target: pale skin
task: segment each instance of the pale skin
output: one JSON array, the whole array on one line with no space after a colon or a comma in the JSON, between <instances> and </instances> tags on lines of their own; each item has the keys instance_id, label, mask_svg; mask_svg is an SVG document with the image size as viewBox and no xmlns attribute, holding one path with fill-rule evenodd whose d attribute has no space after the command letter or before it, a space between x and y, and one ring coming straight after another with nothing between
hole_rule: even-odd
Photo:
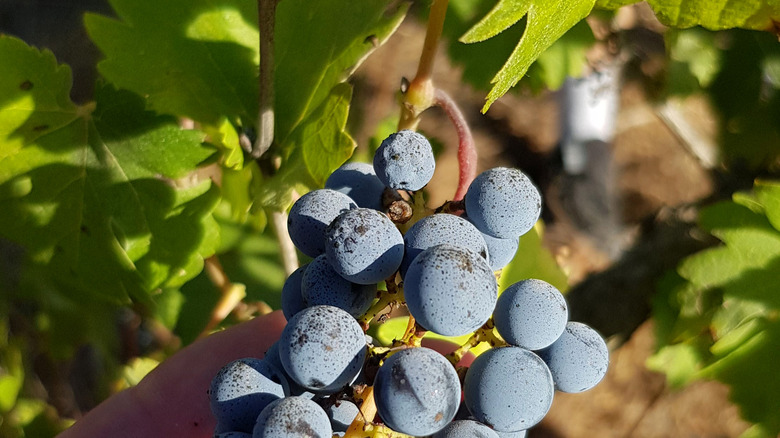
<instances>
[{"instance_id":1,"label":"pale skin","mask_svg":"<svg viewBox=\"0 0 780 438\"><path fill-rule=\"evenodd\" d=\"M116 394L91 411L58 437L60 438L91 437L132 437L161 438L180 437L205 438L212 437L216 422L210 412L207 393L211 380L221 367L233 360L244 357L262 357L267 349L279 338L286 322L281 312L276 311L199 340L172 356L150 373L136 386Z\"/></svg>"}]
</instances>

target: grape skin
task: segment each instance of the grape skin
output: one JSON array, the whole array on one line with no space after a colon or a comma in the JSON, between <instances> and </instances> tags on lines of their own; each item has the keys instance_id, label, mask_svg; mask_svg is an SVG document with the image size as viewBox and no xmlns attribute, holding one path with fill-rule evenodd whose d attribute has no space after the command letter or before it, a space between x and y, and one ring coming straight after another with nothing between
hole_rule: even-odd
<instances>
[{"instance_id":1,"label":"grape skin","mask_svg":"<svg viewBox=\"0 0 780 438\"><path fill-rule=\"evenodd\" d=\"M488 248L489 260L488 258L492 270L496 271L503 268L511 262L517 252L519 245L519 238L506 238L506 239L495 237L485 233L482 234Z\"/></svg>"},{"instance_id":2,"label":"grape skin","mask_svg":"<svg viewBox=\"0 0 780 438\"><path fill-rule=\"evenodd\" d=\"M358 322L348 313L335 306L311 306L296 314L288 323L283 331L279 341L279 356L285 370L290 377L301 386L318 393L333 393L348 385L358 374L362 368L367 351L364 334Z\"/></svg>"},{"instance_id":3,"label":"grape skin","mask_svg":"<svg viewBox=\"0 0 780 438\"><path fill-rule=\"evenodd\" d=\"M305 398L292 396L271 403L259 413L253 432L253 438L331 438L332 430L327 415L323 409L313 401Z\"/></svg>"},{"instance_id":4,"label":"grape skin","mask_svg":"<svg viewBox=\"0 0 780 438\"><path fill-rule=\"evenodd\" d=\"M360 208L344 212L333 220L326 230L326 257L337 273L349 281L360 284L369 284L381 282L397 271L402 261L404 252L403 237L389 218L382 213L371 209Z\"/></svg>"},{"instance_id":5,"label":"grape skin","mask_svg":"<svg viewBox=\"0 0 780 438\"><path fill-rule=\"evenodd\" d=\"M442 244L427 249L417 256L410 266L404 280L405 296L409 313L426 329L445 336L459 336L473 332L485 323L493 312L497 297L497 285L494 275L486 261L476 253L465 248Z\"/></svg>"},{"instance_id":6,"label":"grape skin","mask_svg":"<svg viewBox=\"0 0 780 438\"><path fill-rule=\"evenodd\" d=\"M387 358L377 373L374 383L374 393L377 411L384 422L393 430L415 436L425 436L435 433L445 427L453 418L459 406L461 393L459 380L455 369L441 354L424 347L401 350Z\"/></svg>"},{"instance_id":7,"label":"grape skin","mask_svg":"<svg viewBox=\"0 0 780 438\"><path fill-rule=\"evenodd\" d=\"M210 407L212 412L219 424L220 430L227 431L239 431L248 432L252 430L257 413L274 400L281 399L289 389L286 379L281 372L272 365L264 360L253 358L241 358L233 361L223 367L212 380L209 391Z\"/></svg>"},{"instance_id":8,"label":"grape skin","mask_svg":"<svg viewBox=\"0 0 780 438\"><path fill-rule=\"evenodd\" d=\"M601 381L606 374L609 362L609 354L607 346L604 340L595 330L584 324L577 322L569 322L561 336L549 347L538 352L541 358L549 365L557 390L568 393L579 393L592 388Z\"/></svg>"},{"instance_id":9,"label":"grape skin","mask_svg":"<svg viewBox=\"0 0 780 438\"><path fill-rule=\"evenodd\" d=\"M286 379L289 389L285 388L284 396L301 396L310 399L314 398L316 395L300 385L287 374L281 361L279 355L279 342L277 341L266 351L263 360L267 362L278 369Z\"/></svg>"},{"instance_id":10,"label":"grape skin","mask_svg":"<svg viewBox=\"0 0 780 438\"><path fill-rule=\"evenodd\" d=\"M457 420L452 422L443 429L432 436L432 438L499 438L499 435L494 431L485 425L473 420Z\"/></svg>"},{"instance_id":11,"label":"grape skin","mask_svg":"<svg viewBox=\"0 0 780 438\"><path fill-rule=\"evenodd\" d=\"M498 167L486 171L477 176L469 187L465 197L465 206L468 216L478 229L484 233L501 238L516 238L528 232L535 224L541 213L541 196L538 190L526 175L517 169Z\"/></svg>"},{"instance_id":12,"label":"grape skin","mask_svg":"<svg viewBox=\"0 0 780 438\"><path fill-rule=\"evenodd\" d=\"M488 247L481 233L467 220L451 214L436 214L420 219L404 234L405 254L400 268L400 272L403 278L412 261L425 249L440 244L449 244L467 248L479 254L484 259L488 260Z\"/></svg>"},{"instance_id":13,"label":"grape skin","mask_svg":"<svg viewBox=\"0 0 780 438\"><path fill-rule=\"evenodd\" d=\"M343 436L350 425L360 412L358 407L353 403L347 400L339 400L327 407L326 412L330 420L334 435Z\"/></svg>"},{"instance_id":14,"label":"grape skin","mask_svg":"<svg viewBox=\"0 0 780 438\"><path fill-rule=\"evenodd\" d=\"M317 305L330 305L343 309L354 317L359 317L370 307L376 295L376 284L362 285L351 282L345 279L336 272L323 254L319 256L310 263L309 267L303 275L301 286L302 299L310 306Z\"/></svg>"},{"instance_id":15,"label":"grape skin","mask_svg":"<svg viewBox=\"0 0 780 438\"><path fill-rule=\"evenodd\" d=\"M377 210L382 210L382 195L386 185L377 177L373 167L371 164L359 162L351 162L344 164L333 172L328 178L325 183L325 188L335 190L344 194L353 199L357 206L364 208L369 208Z\"/></svg>"},{"instance_id":16,"label":"grape skin","mask_svg":"<svg viewBox=\"0 0 780 438\"><path fill-rule=\"evenodd\" d=\"M344 194L330 189L320 189L306 193L293 204L288 217L288 232L292 241L301 252L313 258L325 252L325 229L337 216L345 211L358 207L351 198Z\"/></svg>"},{"instance_id":17,"label":"grape skin","mask_svg":"<svg viewBox=\"0 0 780 438\"><path fill-rule=\"evenodd\" d=\"M409 130L402 130L387 137L381 144L374 155L373 166L377 176L386 186L393 189L414 191L422 189L431 179L435 170L435 160L431 146L427 139L419 133Z\"/></svg>"},{"instance_id":18,"label":"grape skin","mask_svg":"<svg viewBox=\"0 0 780 438\"><path fill-rule=\"evenodd\" d=\"M552 285L542 280L534 279L528 279L510 285L501 295L498 299L493 316L496 328L501 336L510 344L532 350L538 350L549 346L562 334L568 320L568 310L566 302L562 294Z\"/></svg>"},{"instance_id":19,"label":"grape skin","mask_svg":"<svg viewBox=\"0 0 780 438\"><path fill-rule=\"evenodd\" d=\"M295 270L286 280L283 286L281 294L281 305L284 316L288 320L297 313L308 306L302 295L302 290L301 292L303 274L308 266L308 263Z\"/></svg>"},{"instance_id":20,"label":"grape skin","mask_svg":"<svg viewBox=\"0 0 780 438\"><path fill-rule=\"evenodd\" d=\"M551 407L554 391L553 379L545 363L534 353L519 347L507 346L489 350L476 358L467 372L464 384L465 402L470 412L478 421L491 427L497 431L514 432L527 429L538 423L544 417Z\"/></svg>"}]
</instances>

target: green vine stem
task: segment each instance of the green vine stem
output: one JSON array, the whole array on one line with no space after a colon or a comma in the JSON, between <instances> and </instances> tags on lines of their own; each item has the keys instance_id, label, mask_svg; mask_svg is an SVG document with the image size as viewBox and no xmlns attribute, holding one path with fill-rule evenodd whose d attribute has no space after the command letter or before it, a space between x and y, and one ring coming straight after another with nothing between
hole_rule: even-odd
<instances>
[{"instance_id":1,"label":"green vine stem","mask_svg":"<svg viewBox=\"0 0 780 438\"><path fill-rule=\"evenodd\" d=\"M224 270L217 256L212 256L204 260L204 269L209 279L219 290L221 294L219 300L212 310L207 324L198 336L198 338L205 337L231 313L246 295L245 285L239 284L235 284L231 282Z\"/></svg>"},{"instance_id":2,"label":"green vine stem","mask_svg":"<svg viewBox=\"0 0 780 438\"><path fill-rule=\"evenodd\" d=\"M280 247L280 254L285 272L287 276L291 275L299 266L296 249L292 241L289 236L287 225L287 220L288 216L286 212L274 211L270 213L271 223L278 242Z\"/></svg>"},{"instance_id":3,"label":"green vine stem","mask_svg":"<svg viewBox=\"0 0 780 438\"><path fill-rule=\"evenodd\" d=\"M394 277L386 280L387 290L379 292L379 300L371 306L358 320L365 333L368 330L370 322L376 318L383 310L389 307L388 312L381 316L378 320L383 321L385 315L404 302L403 288L395 284Z\"/></svg>"},{"instance_id":4,"label":"green vine stem","mask_svg":"<svg viewBox=\"0 0 780 438\"><path fill-rule=\"evenodd\" d=\"M492 318L491 318L481 327L459 348L446 356L447 359L454 365L455 365L468 353L470 349L475 347L482 342L488 342L493 347L506 344L505 342L496 336L494 332L494 328L495 326Z\"/></svg>"},{"instance_id":5,"label":"green vine stem","mask_svg":"<svg viewBox=\"0 0 780 438\"><path fill-rule=\"evenodd\" d=\"M275 97L274 92L274 36L276 7L279 0L257 0L260 41L259 90L259 111L257 125L258 134L249 156L257 160L269 149L273 142L274 136L274 125L275 121L274 110Z\"/></svg>"},{"instance_id":6,"label":"green vine stem","mask_svg":"<svg viewBox=\"0 0 780 438\"><path fill-rule=\"evenodd\" d=\"M419 123L420 114L433 105L435 96L435 88L433 84L432 75L436 51L442 32L449 0L433 0L427 26L425 39L416 75L409 85L401 105L401 113L398 130L410 129L414 131Z\"/></svg>"}]
</instances>

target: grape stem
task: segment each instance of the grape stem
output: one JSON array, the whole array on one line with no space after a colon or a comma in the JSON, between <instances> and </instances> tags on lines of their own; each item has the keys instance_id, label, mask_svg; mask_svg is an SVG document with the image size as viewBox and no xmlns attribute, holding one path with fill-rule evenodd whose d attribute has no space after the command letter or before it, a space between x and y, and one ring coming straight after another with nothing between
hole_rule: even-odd
<instances>
[{"instance_id":1,"label":"grape stem","mask_svg":"<svg viewBox=\"0 0 780 438\"><path fill-rule=\"evenodd\" d=\"M207 324L198 336L199 339L206 336L231 313L246 295L244 285L232 283L223 268L217 256L212 256L204 260L204 269L209 279L219 290L221 295L217 303L212 310Z\"/></svg>"},{"instance_id":2,"label":"grape stem","mask_svg":"<svg viewBox=\"0 0 780 438\"><path fill-rule=\"evenodd\" d=\"M295 245L289 236L287 225L288 216L286 212L272 211L270 214L273 229L279 244L281 260L287 277L289 277L299 266Z\"/></svg>"},{"instance_id":3,"label":"grape stem","mask_svg":"<svg viewBox=\"0 0 780 438\"><path fill-rule=\"evenodd\" d=\"M358 397L363 400L360 406L360 412L353 421L345 433L344 438L361 438L365 437L365 429L368 424L370 424L376 414L376 406L373 394L373 387L368 385Z\"/></svg>"},{"instance_id":4,"label":"grape stem","mask_svg":"<svg viewBox=\"0 0 780 438\"><path fill-rule=\"evenodd\" d=\"M369 386L364 389L362 393L357 396L362 399L362 403L360 407L360 411L343 436L343 438L411 438L409 435L394 431L384 425L378 424L374 424L372 421L377 412L375 400L373 394L373 387Z\"/></svg>"},{"instance_id":5,"label":"grape stem","mask_svg":"<svg viewBox=\"0 0 780 438\"><path fill-rule=\"evenodd\" d=\"M493 347L504 344L502 340L496 336L493 330L495 326L492 318L491 318L481 327L462 345L456 350L445 356L453 365L456 365L470 349L475 347L482 342L488 342Z\"/></svg>"},{"instance_id":6,"label":"grape stem","mask_svg":"<svg viewBox=\"0 0 780 438\"><path fill-rule=\"evenodd\" d=\"M398 126L398 130L410 129L414 131L419 123L421 113L433 105L434 101L434 87L432 79L432 74L436 51L442 32L449 0L433 0L429 16L425 39L415 78L409 83L401 104L401 114Z\"/></svg>"},{"instance_id":7,"label":"grape stem","mask_svg":"<svg viewBox=\"0 0 780 438\"><path fill-rule=\"evenodd\" d=\"M385 308L390 307L388 313L392 311L400 303L404 302L403 289L397 286L392 278L386 281L387 289L386 291L380 291L378 301L371 306L358 321L365 332L368 330L370 322L380 314ZM384 319L380 315L380 320Z\"/></svg>"},{"instance_id":8,"label":"grape stem","mask_svg":"<svg viewBox=\"0 0 780 438\"><path fill-rule=\"evenodd\" d=\"M257 0L260 42L259 81L259 111L257 125L258 135L249 154L254 159L258 159L270 148L274 139L274 125L275 121L274 108L275 95L274 90L274 39L275 17L276 8L279 0Z\"/></svg>"},{"instance_id":9,"label":"grape stem","mask_svg":"<svg viewBox=\"0 0 780 438\"><path fill-rule=\"evenodd\" d=\"M476 176L477 164L477 153L472 134L463 114L456 103L444 90L436 89L434 96L434 104L442 108L456 129L459 140L458 154L459 172L459 182L453 200L458 201L463 200L467 191L469 186Z\"/></svg>"}]
</instances>

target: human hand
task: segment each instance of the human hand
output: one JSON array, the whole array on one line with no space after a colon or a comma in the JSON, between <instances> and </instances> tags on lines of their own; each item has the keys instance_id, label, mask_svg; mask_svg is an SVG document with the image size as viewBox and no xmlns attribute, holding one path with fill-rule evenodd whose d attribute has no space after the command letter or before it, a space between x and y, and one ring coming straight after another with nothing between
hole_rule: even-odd
<instances>
[{"instance_id":1,"label":"human hand","mask_svg":"<svg viewBox=\"0 0 780 438\"><path fill-rule=\"evenodd\" d=\"M203 338L184 348L162 363L144 378L138 385L118 393L102 403L61 434L60 438L92 437L129 438L213 437L216 421L210 411L207 392L212 379L222 367L233 360L244 357L263 357L264 353L279 337L286 323L283 315L279 310Z\"/></svg>"},{"instance_id":2,"label":"human hand","mask_svg":"<svg viewBox=\"0 0 780 438\"><path fill-rule=\"evenodd\" d=\"M136 386L127 389L106 400L61 434L58 438L94 437L129 438L212 437L216 422L210 410L207 392L212 379L221 368L233 360L245 357L262 358L270 346L279 338L286 323L280 310L210 335L184 348L159 365ZM447 341L424 339L424 345L445 354L454 350L458 346ZM458 364L467 366L475 357L470 353Z\"/></svg>"}]
</instances>

